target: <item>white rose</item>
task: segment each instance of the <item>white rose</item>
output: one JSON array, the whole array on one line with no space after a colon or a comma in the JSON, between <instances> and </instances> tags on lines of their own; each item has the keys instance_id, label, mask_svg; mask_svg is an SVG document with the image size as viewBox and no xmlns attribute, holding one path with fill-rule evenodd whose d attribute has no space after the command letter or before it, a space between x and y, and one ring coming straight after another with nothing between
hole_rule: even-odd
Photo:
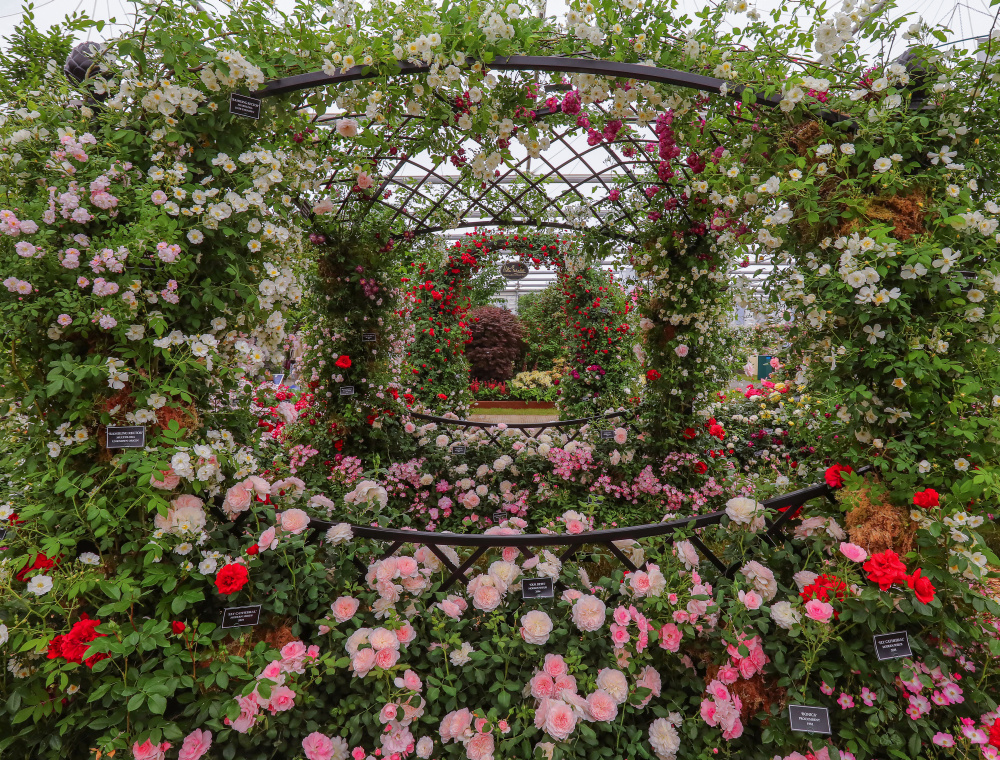
<instances>
[{"instance_id":1,"label":"white rose","mask_svg":"<svg viewBox=\"0 0 1000 760\"><path fill-rule=\"evenodd\" d=\"M771 605L769 609L770 616L779 627L788 630L801 621L801 614L798 610L794 609L790 603L786 601L781 601Z\"/></svg>"},{"instance_id":2,"label":"white rose","mask_svg":"<svg viewBox=\"0 0 1000 760\"><path fill-rule=\"evenodd\" d=\"M522 637L527 643L539 645L547 643L551 632L553 628L553 624L550 618L544 611L538 610L531 610L522 617L521 622L522 625L521 632Z\"/></svg>"},{"instance_id":3,"label":"white rose","mask_svg":"<svg viewBox=\"0 0 1000 760\"><path fill-rule=\"evenodd\" d=\"M0 623L0 645L5 644L9 638L8 629L6 625Z\"/></svg>"},{"instance_id":4,"label":"white rose","mask_svg":"<svg viewBox=\"0 0 1000 760\"><path fill-rule=\"evenodd\" d=\"M326 534L326 541L330 544L334 546L351 541L353 537L352 526L347 523L340 523L329 528Z\"/></svg>"},{"instance_id":5,"label":"white rose","mask_svg":"<svg viewBox=\"0 0 1000 760\"><path fill-rule=\"evenodd\" d=\"M44 575L36 575L28 583L27 590L37 596L41 596L47 593L52 589L53 583L51 577Z\"/></svg>"},{"instance_id":6,"label":"white rose","mask_svg":"<svg viewBox=\"0 0 1000 760\"><path fill-rule=\"evenodd\" d=\"M744 497L736 497L727 501L726 508L726 513L729 518L735 522L740 524L749 525L757 514L763 508L760 503L752 499Z\"/></svg>"}]
</instances>

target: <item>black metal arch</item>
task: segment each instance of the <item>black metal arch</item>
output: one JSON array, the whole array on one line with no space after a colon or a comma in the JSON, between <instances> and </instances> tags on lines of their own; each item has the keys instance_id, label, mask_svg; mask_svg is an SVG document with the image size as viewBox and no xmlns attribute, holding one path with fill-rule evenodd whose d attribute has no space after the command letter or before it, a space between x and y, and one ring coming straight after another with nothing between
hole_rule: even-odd
<instances>
[{"instance_id":1,"label":"black metal arch","mask_svg":"<svg viewBox=\"0 0 1000 760\"><path fill-rule=\"evenodd\" d=\"M386 131L382 146L371 155L357 156L367 162L395 164L384 174L380 186L367 197L349 192L351 180L333 176L326 187L341 186L342 194L335 216L345 218L361 202L365 211L377 204L391 210L389 224L404 222L415 235L463 227L490 226L525 226L571 228L575 225L544 218L567 218L566 203L590 203L579 189L586 185L612 189L603 176L610 171L619 171L637 188L640 184L639 174L655 173L660 159L648 156L643 144L657 139L651 124L647 127L649 135L622 134L613 142L578 150L568 138L578 135L579 127L569 126L553 135L552 142L568 149L572 158L559 164L543 154L536 160L543 170L537 174L530 173L530 157L507 166L500 177L485 182L479 192L467 186L462 179L438 170L443 162L419 162L410 154L390 155L386 145L393 143L407 144L409 130L420 125L424 117L406 115L395 127ZM658 67L574 57L518 55L498 57L483 66L484 70L580 73L615 78L626 78L726 96L739 101L747 87L700 74ZM271 80L254 94L261 97L271 97L383 76L412 76L430 73L430 66L403 61L389 69L360 65L328 74L318 71ZM624 203L617 209L606 203L599 211L588 204L588 221L595 222L612 237L628 241L637 225L635 210ZM815 116L831 124L849 125L849 117L817 108ZM570 162L580 162L587 170L580 176L568 176L564 170ZM420 172L412 183L399 178L400 173L408 164ZM756 96L756 104L775 108L781 96ZM448 208L452 217L480 221L442 224L439 217ZM542 186L556 182L567 188L551 199ZM586 158L597 151L611 162L605 169ZM634 158L628 160L616 148L627 143L635 150ZM553 115L549 108L537 111L538 120ZM436 184L445 187L437 197L428 189ZM565 90L565 85L550 85L546 90ZM510 183L519 189L509 193L503 185ZM469 57L466 62L469 67L481 62ZM392 201L384 197L388 191L399 197ZM606 113L600 104L588 104ZM681 164L675 169L688 173ZM533 201L541 208L531 208Z\"/></svg>"}]
</instances>

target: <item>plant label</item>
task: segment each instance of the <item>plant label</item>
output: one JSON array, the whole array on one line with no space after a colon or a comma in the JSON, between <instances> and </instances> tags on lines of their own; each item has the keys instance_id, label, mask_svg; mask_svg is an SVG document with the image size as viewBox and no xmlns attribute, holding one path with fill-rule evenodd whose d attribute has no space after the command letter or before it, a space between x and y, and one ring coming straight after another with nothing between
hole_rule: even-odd
<instances>
[{"instance_id":1,"label":"plant label","mask_svg":"<svg viewBox=\"0 0 1000 760\"><path fill-rule=\"evenodd\" d=\"M142 448L146 445L146 430L145 426L108 426L106 429L106 447L109 449Z\"/></svg>"},{"instance_id":2,"label":"plant label","mask_svg":"<svg viewBox=\"0 0 1000 760\"><path fill-rule=\"evenodd\" d=\"M602 440L614 440L614 431L608 430L600 430L600 436Z\"/></svg>"},{"instance_id":3,"label":"plant label","mask_svg":"<svg viewBox=\"0 0 1000 760\"><path fill-rule=\"evenodd\" d=\"M236 93L231 93L230 100L230 113L237 116L256 120L260 118L261 112L262 100L260 99Z\"/></svg>"},{"instance_id":4,"label":"plant label","mask_svg":"<svg viewBox=\"0 0 1000 760\"><path fill-rule=\"evenodd\" d=\"M365 343L372 342L376 342L377 338L376 333L362 333L362 342Z\"/></svg>"},{"instance_id":5,"label":"plant label","mask_svg":"<svg viewBox=\"0 0 1000 760\"><path fill-rule=\"evenodd\" d=\"M506 279L519 280L527 276L529 272L529 268L524 262L517 261L504 262L501 266L501 273Z\"/></svg>"},{"instance_id":6,"label":"plant label","mask_svg":"<svg viewBox=\"0 0 1000 760\"><path fill-rule=\"evenodd\" d=\"M285 375L280 373L272 375L272 381L274 386L280 386L283 382Z\"/></svg>"},{"instance_id":7,"label":"plant label","mask_svg":"<svg viewBox=\"0 0 1000 760\"><path fill-rule=\"evenodd\" d=\"M493 520L495 523L499 523L503 522L506 518L506 514L502 511L498 511L493 514Z\"/></svg>"},{"instance_id":8,"label":"plant label","mask_svg":"<svg viewBox=\"0 0 1000 760\"><path fill-rule=\"evenodd\" d=\"M912 657L912 652L910 646L907 631L879 634L873 636L874 645L877 657L879 661L894 659L904 657Z\"/></svg>"},{"instance_id":9,"label":"plant label","mask_svg":"<svg viewBox=\"0 0 1000 760\"><path fill-rule=\"evenodd\" d=\"M248 606L229 608L224 609L221 628L234 628L248 626L256 626L259 622L262 606L260 605L252 605Z\"/></svg>"},{"instance_id":10,"label":"plant label","mask_svg":"<svg viewBox=\"0 0 1000 760\"><path fill-rule=\"evenodd\" d=\"M354 386L341 386L339 390L339 396L350 396L355 395L355 391Z\"/></svg>"},{"instance_id":11,"label":"plant label","mask_svg":"<svg viewBox=\"0 0 1000 760\"><path fill-rule=\"evenodd\" d=\"M794 705L789 705L789 711L790 727L792 731L832 734L828 708L821 707Z\"/></svg>"},{"instance_id":12,"label":"plant label","mask_svg":"<svg viewBox=\"0 0 1000 760\"><path fill-rule=\"evenodd\" d=\"M467 445L455 445L452 450L453 454L462 455L466 454L467 450Z\"/></svg>"},{"instance_id":13,"label":"plant label","mask_svg":"<svg viewBox=\"0 0 1000 760\"><path fill-rule=\"evenodd\" d=\"M0 528L0 541L1 541L6 537L7 531L5 528Z\"/></svg>"},{"instance_id":14,"label":"plant label","mask_svg":"<svg viewBox=\"0 0 1000 760\"><path fill-rule=\"evenodd\" d=\"M554 583L552 578L527 578L522 581L522 599L526 600L531 599L554 598Z\"/></svg>"}]
</instances>

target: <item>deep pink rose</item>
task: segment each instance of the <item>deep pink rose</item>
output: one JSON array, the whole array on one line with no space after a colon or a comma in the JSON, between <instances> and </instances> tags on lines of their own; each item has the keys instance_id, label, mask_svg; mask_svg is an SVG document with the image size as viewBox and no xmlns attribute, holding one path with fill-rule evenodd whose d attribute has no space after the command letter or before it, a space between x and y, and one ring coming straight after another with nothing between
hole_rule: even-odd
<instances>
[{"instance_id":1,"label":"deep pink rose","mask_svg":"<svg viewBox=\"0 0 1000 760\"><path fill-rule=\"evenodd\" d=\"M332 740L325 735L319 732L313 732L303 739L302 744L303 750L305 755L308 760L331 760L334 752L335 746Z\"/></svg>"},{"instance_id":2,"label":"deep pink rose","mask_svg":"<svg viewBox=\"0 0 1000 760\"><path fill-rule=\"evenodd\" d=\"M142 745L137 742L133 745L132 750L135 760L164 760L166 751L171 747L170 743L164 742L159 745L154 745L147 739Z\"/></svg>"},{"instance_id":3,"label":"deep pink rose","mask_svg":"<svg viewBox=\"0 0 1000 760\"><path fill-rule=\"evenodd\" d=\"M194 729L184 740L179 753L178 760L200 760L210 748L212 743L212 733L206 730Z\"/></svg>"}]
</instances>

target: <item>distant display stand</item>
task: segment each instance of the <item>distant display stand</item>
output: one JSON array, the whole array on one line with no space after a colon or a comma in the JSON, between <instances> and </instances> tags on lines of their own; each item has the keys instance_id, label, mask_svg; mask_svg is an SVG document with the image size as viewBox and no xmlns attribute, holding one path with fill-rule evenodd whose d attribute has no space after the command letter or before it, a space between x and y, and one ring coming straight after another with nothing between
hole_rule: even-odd
<instances>
[{"instance_id":1,"label":"distant display stand","mask_svg":"<svg viewBox=\"0 0 1000 760\"><path fill-rule=\"evenodd\" d=\"M759 380L764 380L774 371L770 363L770 362L773 357L769 355L758 355L757 360L757 376Z\"/></svg>"}]
</instances>

